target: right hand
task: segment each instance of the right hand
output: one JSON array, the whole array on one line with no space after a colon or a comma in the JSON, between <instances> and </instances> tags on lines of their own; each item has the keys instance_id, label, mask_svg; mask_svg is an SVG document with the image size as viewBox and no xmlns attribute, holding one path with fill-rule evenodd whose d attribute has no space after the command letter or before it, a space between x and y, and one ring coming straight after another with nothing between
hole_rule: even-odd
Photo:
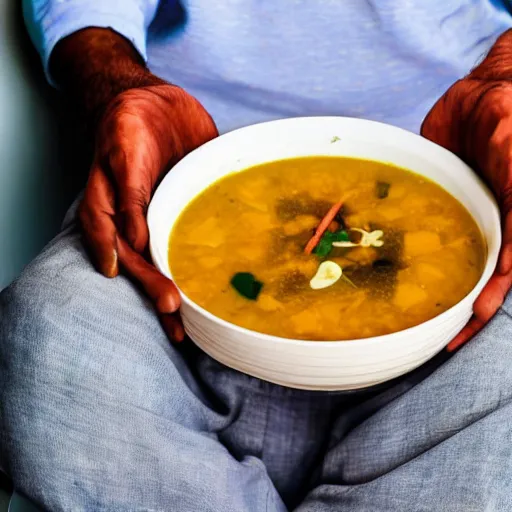
<instances>
[{"instance_id":1,"label":"right hand","mask_svg":"<svg viewBox=\"0 0 512 512\"><path fill-rule=\"evenodd\" d=\"M168 170L186 154L216 136L217 130L212 119L199 102L181 88L167 83L150 72L131 43L113 30L91 27L78 31L59 41L52 54L50 65L51 73L64 92L81 108L94 135L94 158L79 214L86 244L97 269L107 277L116 277L121 269L139 283L153 302L169 338L180 342L185 336L177 311L180 304L180 297L174 284L155 269L146 259L149 236L146 220L146 211L155 188Z\"/></svg>"},{"instance_id":2,"label":"right hand","mask_svg":"<svg viewBox=\"0 0 512 512\"><path fill-rule=\"evenodd\" d=\"M184 332L176 312L180 303L179 293L173 283L155 269L143 256L148 246L149 236L146 220L146 211L155 188L169 168L189 152L216 136L217 130L210 116L197 100L179 87L165 84L129 89L116 96L108 105L97 129L94 160L80 210L80 218L87 246L98 270L108 277L115 277L121 268L141 285L154 304L168 335L175 341L182 341Z\"/></svg>"}]
</instances>

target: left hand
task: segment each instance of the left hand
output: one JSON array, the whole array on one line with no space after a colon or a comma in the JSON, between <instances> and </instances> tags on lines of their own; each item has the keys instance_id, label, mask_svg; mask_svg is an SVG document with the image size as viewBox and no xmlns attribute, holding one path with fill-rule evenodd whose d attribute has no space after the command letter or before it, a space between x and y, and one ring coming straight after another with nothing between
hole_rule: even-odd
<instances>
[{"instance_id":1,"label":"left hand","mask_svg":"<svg viewBox=\"0 0 512 512\"><path fill-rule=\"evenodd\" d=\"M489 54L468 76L455 83L439 100L426 117L421 130L422 135L456 154L476 170L492 189L499 204L502 217L503 240L498 265L494 274L476 301L474 307L474 315L472 319L447 347L448 351L453 351L471 338L491 319L501 306L512 284L512 30L503 34L494 45Z\"/></svg>"}]
</instances>

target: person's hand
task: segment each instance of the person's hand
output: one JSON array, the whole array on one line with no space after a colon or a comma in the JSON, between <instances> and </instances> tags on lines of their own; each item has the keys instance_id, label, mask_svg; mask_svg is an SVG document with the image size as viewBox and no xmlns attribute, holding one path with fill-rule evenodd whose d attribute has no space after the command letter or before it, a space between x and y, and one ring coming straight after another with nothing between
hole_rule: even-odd
<instances>
[{"instance_id":1,"label":"person's hand","mask_svg":"<svg viewBox=\"0 0 512 512\"><path fill-rule=\"evenodd\" d=\"M98 270L108 277L117 276L120 266L141 284L161 315L173 314L179 307L179 295L173 283L161 274L141 256L147 247L149 237L146 219L146 213L153 191L165 172L187 153L216 136L216 128L211 118L197 100L180 88L170 85L157 85L129 90L118 95L109 105L98 127L94 160L80 210L80 217L86 242ZM173 339L179 340L184 337L180 323L164 316L163 321Z\"/></svg>"},{"instance_id":2,"label":"person's hand","mask_svg":"<svg viewBox=\"0 0 512 512\"><path fill-rule=\"evenodd\" d=\"M149 235L146 220L146 211L155 188L166 172L186 154L216 136L217 132L214 122L199 102L181 88L168 84L148 71L129 42L114 32L104 29L88 29L76 33L59 43L54 53L52 69L58 81L83 109L94 134L94 157L79 214L85 242L96 268L107 277L116 277L121 269L139 283L153 302L168 336L175 341L182 341L184 333L177 311L180 304L179 294L174 284L154 268L146 259Z\"/></svg>"},{"instance_id":3,"label":"person's hand","mask_svg":"<svg viewBox=\"0 0 512 512\"><path fill-rule=\"evenodd\" d=\"M499 309L512 285L512 31L503 34L498 40L487 57L465 78L455 83L434 106L424 121L421 131L422 135L455 153L476 170L492 189L499 204L502 216L503 240L497 269L475 303L473 318L447 347L449 351L453 351L467 341L483 327Z\"/></svg>"}]
</instances>

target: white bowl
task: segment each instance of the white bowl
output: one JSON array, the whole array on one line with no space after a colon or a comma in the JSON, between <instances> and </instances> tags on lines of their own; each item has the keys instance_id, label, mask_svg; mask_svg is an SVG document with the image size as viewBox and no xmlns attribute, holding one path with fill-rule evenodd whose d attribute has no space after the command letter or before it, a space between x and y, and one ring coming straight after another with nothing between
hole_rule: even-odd
<instances>
[{"instance_id":1,"label":"white bowl","mask_svg":"<svg viewBox=\"0 0 512 512\"><path fill-rule=\"evenodd\" d=\"M371 386L407 373L434 356L457 334L470 318L474 301L492 274L496 264L501 241L499 212L492 195L469 167L453 154L417 135L392 126L359 119L335 117L285 119L246 127L224 135L202 146L181 160L166 176L156 191L148 212L151 252L155 265L165 275L172 278L168 262L168 240L173 225L186 205L207 186L225 175L261 163L291 157L319 155L352 156L392 163L428 177L439 184L461 202L472 214L487 241L488 253L483 275L473 290L455 306L436 317L415 327L388 335L358 340L319 342L286 339L259 333L236 326L209 313L183 294L181 312L186 332L199 347L212 357L225 365L259 378L289 387L316 390L347 390Z\"/></svg>"}]
</instances>

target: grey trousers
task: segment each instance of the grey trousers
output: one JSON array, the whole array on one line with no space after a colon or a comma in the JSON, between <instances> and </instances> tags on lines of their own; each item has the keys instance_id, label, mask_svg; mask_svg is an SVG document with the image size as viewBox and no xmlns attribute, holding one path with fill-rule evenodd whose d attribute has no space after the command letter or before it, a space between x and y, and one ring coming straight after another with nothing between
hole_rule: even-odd
<instances>
[{"instance_id":1,"label":"grey trousers","mask_svg":"<svg viewBox=\"0 0 512 512\"><path fill-rule=\"evenodd\" d=\"M291 390L254 379L216 363L189 342L177 347L169 344L147 299L125 278L106 279L94 271L83 249L71 212L63 231L0 297L0 461L20 491L42 507L51 510L124 511L147 510L186 512L274 512L290 510L301 512L329 512L512 511L512 297L479 335L451 358L441 355L413 373L376 389L346 393L326 393Z\"/></svg>"}]
</instances>

